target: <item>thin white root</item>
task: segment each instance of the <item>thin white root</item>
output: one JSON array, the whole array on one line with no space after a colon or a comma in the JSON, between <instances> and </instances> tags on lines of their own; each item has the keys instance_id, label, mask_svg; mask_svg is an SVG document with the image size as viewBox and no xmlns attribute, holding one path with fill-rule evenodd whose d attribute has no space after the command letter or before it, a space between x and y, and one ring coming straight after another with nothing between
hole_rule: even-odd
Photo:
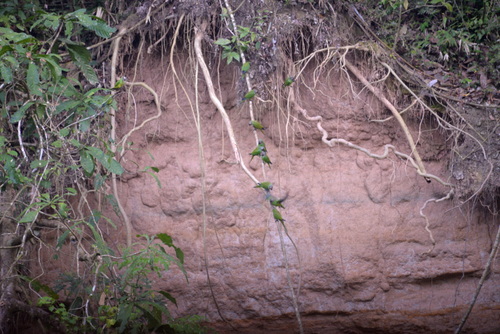
<instances>
[{"instance_id":1,"label":"thin white root","mask_svg":"<svg viewBox=\"0 0 500 334\"><path fill-rule=\"evenodd\" d=\"M451 188L451 189L445 196L438 199L434 198L428 199L420 209L419 212L420 216L424 218L426 224L425 225L425 230L427 231L432 242L432 247L425 253L430 253L433 249L436 243L431 230L430 229L430 223L427 217L423 212L428 203L433 202L437 203L446 200L451 199L453 195L453 188Z\"/></svg>"},{"instance_id":2,"label":"thin white root","mask_svg":"<svg viewBox=\"0 0 500 334\"><path fill-rule=\"evenodd\" d=\"M299 106L295 100L293 91L291 90L291 99L293 102L295 109L303 115L308 121L316 121L318 130L322 133L322 141L330 147L334 147L335 144L340 144L355 149L364 153L369 157L380 160L387 158L390 150L397 156L410 162L412 166L416 169L417 174L423 177L435 180L445 186L453 188L453 185L442 180L442 179L435 175L427 173L423 173L420 169L418 165L412 157L404 153L397 151L393 145L387 144L383 146L384 150L383 154L374 154L367 149L352 143L342 138L336 138L328 139L328 133L322 126L322 116L309 116L306 110Z\"/></svg>"},{"instance_id":3,"label":"thin white root","mask_svg":"<svg viewBox=\"0 0 500 334\"><path fill-rule=\"evenodd\" d=\"M122 156L126 153L125 146L128 139L132 133L142 128L146 124L151 121L158 118L162 115L161 104L160 106L159 98L157 94L150 86L145 83L141 82L125 82L126 85L131 86L140 86L148 90L154 96L154 100L157 108L157 114L143 121L139 126L135 127L122 137L118 144L121 144L120 157L124 157Z\"/></svg>"}]
</instances>

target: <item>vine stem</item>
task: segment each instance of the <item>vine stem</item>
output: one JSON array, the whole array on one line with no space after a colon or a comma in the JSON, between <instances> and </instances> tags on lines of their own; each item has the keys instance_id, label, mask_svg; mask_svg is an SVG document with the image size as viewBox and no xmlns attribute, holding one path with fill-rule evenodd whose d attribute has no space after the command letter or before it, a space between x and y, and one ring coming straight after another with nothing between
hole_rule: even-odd
<instances>
[{"instance_id":1,"label":"vine stem","mask_svg":"<svg viewBox=\"0 0 500 334\"><path fill-rule=\"evenodd\" d=\"M500 243L500 224L499 224L497 233L494 244L492 248L486 265L472 300L470 304L459 325L455 331L455 334L459 334L462 330L476 302L482 287L489 274L491 270L491 266L497 254Z\"/></svg>"},{"instance_id":2,"label":"vine stem","mask_svg":"<svg viewBox=\"0 0 500 334\"><path fill-rule=\"evenodd\" d=\"M126 230L126 235L127 247L130 247L132 244L132 228L130 220L121 202L118 194L117 183L117 178L115 173L112 173L112 186L113 194L117 203L117 205L124 221L125 226ZM121 27L119 33L120 37L119 37L114 41L112 58L111 65L111 74L110 83L112 88L116 83L116 69L119 49L119 45L123 35L129 30L125 27ZM111 111L111 145L110 147L113 154L116 154L116 110L112 108Z\"/></svg>"},{"instance_id":3,"label":"vine stem","mask_svg":"<svg viewBox=\"0 0 500 334\"><path fill-rule=\"evenodd\" d=\"M287 254L286 249L284 243L284 239L281 230L282 226L283 227L288 237L292 242L296 250L297 249L295 244L288 234L288 233L284 224L278 221L276 221L281 246L285 264L287 281L291 292L293 305L296 316L299 326L299 330L301 334L305 333L304 332L303 326L300 314L298 303L298 295L300 292L300 281L299 286L297 291L297 295L295 295L294 289L292 284ZM296 256L299 256L298 251ZM300 257L299 262L300 264Z\"/></svg>"},{"instance_id":4,"label":"vine stem","mask_svg":"<svg viewBox=\"0 0 500 334\"><path fill-rule=\"evenodd\" d=\"M244 53L240 47L239 49L239 45L241 45L240 40L237 29L236 21L234 17L232 8L230 5L228 0L225 0L225 3L231 22L234 31L232 32L234 35L236 37L239 50L242 64L246 64L246 58ZM253 101L248 99L249 112L251 121L255 121L255 117L253 111ZM252 90L252 85L248 74L244 75L247 88L248 92ZM256 128L252 127L255 140L257 144L259 140ZM265 165L262 161L262 168L264 180L266 177Z\"/></svg>"}]
</instances>

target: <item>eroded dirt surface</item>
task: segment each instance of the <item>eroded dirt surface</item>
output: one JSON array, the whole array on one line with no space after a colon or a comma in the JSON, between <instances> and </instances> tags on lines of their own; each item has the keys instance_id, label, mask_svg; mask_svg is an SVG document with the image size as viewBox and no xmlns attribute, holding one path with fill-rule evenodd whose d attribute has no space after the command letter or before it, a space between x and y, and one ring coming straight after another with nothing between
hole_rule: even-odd
<instances>
[{"instance_id":1,"label":"eroded dirt surface","mask_svg":"<svg viewBox=\"0 0 500 334\"><path fill-rule=\"evenodd\" d=\"M267 110L265 104L258 105L257 117L268 128L260 137L265 141L273 164L263 172L261 164L247 155L255 146L246 105L241 103L234 89L234 78L229 67L220 79L222 100L228 110L244 160L259 179L274 182L274 194L289 194L282 211L290 235L299 249L301 266L290 240L284 241L291 281L296 289L301 272L301 289L298 301L306 333L449 333L455 329L471 300L488 257L497 225L490 216L459 205L457 201L430 202L422 212L427 216L435 245L425 228L426 222L419 212L427 200L442 198L449 189L436 182L428 183L417 175L409 163L394 156L384 160L374 160L362 153L342 146L330 148L322 143L315 124L299 115L280 110ZM289 333L298 331L278 229L264 195L234 162L228 139L219 115L209 100L201 81L200 107L202 118L202 134L206 168L207 212L206 238L203 238L203 227L200 165L196 132L190 107L186 99L172 89L172 78L157 58L147 58L139 69L137 81L145 81L161 94L163 115L129 137L136 148L125 155L125 166L128 170L119 186L121 197L136 233L168 233L185 253L189 285L180 271L173 268L157 283L160 288L170 291L177 299L178 307L170 307L175 315L197 314L205 316L220 332L265 333ZM340 137L380 154L384 144L394 144L399 151L410 152L401 131L394 121L375 123L366 120L390 116L375 99L359 86L355 87L357 94L353 96L351 88L340 76L323 82L322 94L313 95L306 89L302 90L298 101L310 114L324 116L323 126L332 137ZM500 330L498 318L500 304L498 258L479 298L466 329L468 333L494 333ZM431 126L409 120L428 171L445 180L453 180L444 157L446 146L442 133ZM146 91L134 91L136 108L119 114L120 135L157 112ZM148 166L159 167L160 189L151 176L138 172ZM209 289L204 261L204 244L207 250L208 265L214 297ZM220 320L214 296L221 314L233 324L233 329Z\"/></svg>"}]
</instances>

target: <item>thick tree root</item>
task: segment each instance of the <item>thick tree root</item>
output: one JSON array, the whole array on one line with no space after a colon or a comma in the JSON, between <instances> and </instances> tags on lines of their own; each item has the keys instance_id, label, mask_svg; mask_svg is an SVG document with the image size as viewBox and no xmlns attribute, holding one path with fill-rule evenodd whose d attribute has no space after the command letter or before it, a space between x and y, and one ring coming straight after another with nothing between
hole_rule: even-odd
<instances>
[{"instance_id":1,"label":"thick tree root","mask_svg":"<svg viewBox=\"0 0 500 334\"><path fill-rule=\"evenodd\" d=\"M380 101L390 110L400 125L404 132L408 142L410 146L411 151L415 158L418 172L419 170L419 175L422 175L430 183L430 179L423 175L427 174L421 158L419 154L412 136L405 122L402 117L393 104L388 101L380 90L374 86L369 82L364 77L358 69L346 59L344 59L345 65Z\"/></svg>"}]
</instances>

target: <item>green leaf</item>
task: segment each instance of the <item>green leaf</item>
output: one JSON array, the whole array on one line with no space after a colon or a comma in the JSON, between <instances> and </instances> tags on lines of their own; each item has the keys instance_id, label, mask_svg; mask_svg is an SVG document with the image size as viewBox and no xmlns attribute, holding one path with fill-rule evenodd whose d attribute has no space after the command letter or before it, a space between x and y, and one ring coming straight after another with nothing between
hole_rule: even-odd
<instances>
[{"instance_id":1,"label":"green leaf","mask_svg":"<svg viewBox=\"0 0 500 334\"><path fill-rule=\"evenodd\" d=\"M76 64L82 72L86 79L93 85L98 83L100 81L99 80L93 68L88 64L84 64L76 63Z\"/></svg>"},{"instance_id":2,"label":"green leaf","mask_svg":"<svg viewBox=\"0 0 500 334\"><path fill-rule=\"evenodd\" d=\"M156 291L172 302L177 306L177 303L175 298L169 293L165 291L161 290L162 291Z\"/></svg>"},{"instance_id":3,"label":"green leaf","mask_svg":"<svg viewBox=\"0 0 500 334\"><path fill-rule=\"evenodd\" d=\"M1 79L7 83L11 83L13 79L13 76L12 71L10 67L7 67L2 64L0 64L0 73Z\"/></svg>"},{"instance_id":4,"label":"green leaf","mask_svg":"<svg viewBox=\"0 0 500 334\"><path fill-rule=\"evenodd\" d=\"M73 138L69 140L69 143L74 146L78 148L80 148L82 145L79 141Z\"/></svg>"},{"instance_id":5,"label":"green leaf","mask_svg":"<svg viewBox=\"0 0 500 334\"><path fill-rule=\"evenodd\" d=\"M81 64L90 63L91 59L91 55L90 53L85 46L82 45L66 43L66 47L69 53L72 60L77 64Z\"/></svg>"},{"instance_id":6,"label":"green leaf","mask_svg":"<svg viewBox=\"0 0 500 334\"><path fill-rule=\"evenodd\" d=\"M65 242L68 236L69 236L70 230L66 230L66 231L62 233L60 237L57 239L56 248L56 249L60 249Z\"/></svg>"},{"instance_id":7,"label":"green leaf","mask_svg":"<svg viewBox=\"0 0 500 334\"><path fill-rule=\"evenodd\" d=\"M35 103L32 101L28 101L17 111L12 115L10 119L10 123L14 124L18 122L23 118L25 114L27 109L33 105Z\"/></svg>"},{"instance_id":8,"label":"green leaf","mask_svg":"<svg viewBox=\"0 0 500 334\"><path fill-rule=\"evenodd\" d=\"M241 70L241 71L245 73L249 71L248 70L250 69L250 63L248 62L246 62L242 65Z\"/></svg>"},{"instance_id":9,"label":"green leaf","mask_svg":"<svg viewBox=\"0 0 500 334\"><path fill-rule=\"evenodd\" d=\"M157 236L156 237L160 239L164 244L170 247L174 247L172 237L165 233L159 233L155 235Z\"/></svg>"},{"instance_id":10,"label":"green leaf","mask_svg":"<svg viewBox=\"0 0 500 334\"><path fill-rule=\"evenodd\" d=\"M110 38L113 33L116 32L116 28L111 27L107 25L104 21L95 21L95 25L88 27L88 28L96 33L99 37L106 38Z\"/></svg>"},{"instance_id":11,"label":"green leaf","mask_svg":"<svg viewBox=\"0 0 500 334\"><path fill-rule=\"evenodd\" d=\"M58 202L60 203L57 203L58 208L57 210L61 217L66 218L68 217L68 207L67 203L63 202Z\"/></svg>"},{"instance_id":12,"label":"green leaf","mask_svg":"<svg viewBox=\"0 0 500 334\"><path fill-rule=\"evenodd\" d=\"M50 69L53 79L56 80L62 76L62 70L58 63L52 58L55 55L37 55L37 58L39 58L45 61Z\"/></svg>"},{"instance_id":13,"label":"green leaf","mask_svg":"<svg viewBox=\"0 0 500 334\"><path fill-rule=\"evenodd\" d=\"M122 303L120 304L119 305L119 310L117 315L117 319L120 323L120 326L118 330L120 334L124 332L131 317L133 309L133 305L131 304L126 304Z\"/></svg>"},{"instance_id":14,"label":"green leaf","mask_svg":"<svg viewBox=\"0 0 500 334\"><path fill-rule=\"evenodd\" d=\"M0 50L0 57L4 55L6 53L10 51L11 51L15 50L9 45L4 45Z\"/></svg>"},{"instance_id":15,"label":"green leaf","mask_svg":"<svg viewBox=\"0 0 500 334\"><path fill-rule=\"evenodd\" d=\"M176 255L182 265L184 262L184 255L181 249L175 246L172 239L168 234L164 233L160 233L155 235L166 245L175 249Z\"/></svg>"},{"instance_id":16,"label":"green leaf","mask_svg":"<svg viewBox=\"0 0 500 334\"><path fill-rule=\"evenodd\" d=\"M38 168L42 168L46 166L47 166L48 162L47 160L35 160L31 162L30 167L31 168L33 169Z\"/></svg>"},{"instance_id":17,"label":"green leaf","mask_svg":"<svg viewBox=\"0 0 500 334\"><path fill-rule=\"evenodd\" d=\"M77 18L80 24L86 28L96 33L100 37L104 38L108 38L117 30L109 26L103 20L96 17L93 17L85 13L84 14L85 9L82 10L78 10L73 13L73 16Z\"/></svg>"},{"instance_id":18,"label":"green leaf","mask_svg":"<svg viewBox=\"0 0 500 334\"><path fill-rule=\"evenodd\" d=\"M239 53L235 52L230 52L230 56L235 59L239 61L240 61L240 57Z\"/></svg>"},{"instance_id":19,"label":"green leaf","mask_svg":"<svg viewBox=\"0 0 500 334\"><path fill-rule=\"evenodd\" d=\"M89 130L91 124L91 120L87 118L79 122L79 129L81 132L85 132Z\"/></svg>"},{"instance_id":20,"label":"green leaf","mask_svg":"<svg viewBox=\"0 0 500 334\"><path fill-rule=\"evenodd\" d=\"M19 67L19 63L17 59L12 56L4 56L3 59L4 60L9 62L12 66L11 66L14 70L18 68Z\"/></svg>"},{"instance_id":21,"label":"green leaf","mask_svg":"<svg viewBox=\"0 0 500 334\"><path fill-rule=\"evenodd\" d=\"M176 256L179 260L181 264L184 264L184 255L183 251L179 248L174 246L175 252L176 252Z\"/></svg>"},{"instance_id":22,"label":"green leaf","mask_svg":"<svg viewBox=\"0 0 500 334\"><path fill-rule=\"evenodd\" d=\"M70 37L72 35L73 31L74 25L72 21L67 20L66 22L65 20L65 33L66 37Z\"/></svg>"},{"instance_id":23,"label":"green leaf","mask_svg":"<svg viewBox=\"0 0 500 334\"><path fill-rule=\"evenodd\" d=\"M250 28L248 27L244 27L240 26L238 27L239 33L239 37L242 39L247 36L250 32Z\"/></svg>"},{"instance_id":24,"label":"green leaf","mask_svg":"<svg viewBox=\"0 0 500 334\"><path fill-rule=\"evenodd\" d=\"M154 178L159 188L163 188L162 187L161 183L157 175L154 174L148 171L150 169L154 171L155 173L159 173L159 168L151 166L148 166L141 171L147 173Z\"/></svg>"},{"instance_id":25,"label":"green leaf","mask_svg":"<svg viewBox=\"0 0 500 334\"><path fill-rule=\"evenodd\" d=\"M124 171L124 170L120 163L113 158L111 158L110 161L109 165L107 168L110 172L117 175L121 175Z\"/></svg>"},{"instance_id":26,"label":"green leaf","mask_svg":"<svg viewBox=\"0 0 500 334\"><path fill-rule=\"evenodd\" d=\"M63 141L61 140L57 140L51 143L51 145L52 147L57 148L61 148L63 143Z\"/></svg>"},{"instance_id":27,"label":"green leaf","mask_svg":"<svg viewBox=\"0 0 500 334\"><path fill-rule=\"evenodd\" d=\"M93 159L86 150L82 150L81 152L80 150L80 161L81 165L85 172L90 175L93 174L95 168L95 164Z\"/></svg>"},{"instance_id":28,"label":"green leaf","mask_svg":"<svg viewBox=\"0 0 500 334\"><path fill-rule=\"evenodd\" d=\"M87 151L98 161L102 164L104 165L108 165L108 163L106 159L106 156L102 150L97 147L88 146L87 148L86 146Z\"/></svg>"},{"instance_id":29,"label":"green leaf","mask_svg":"<svg viewBox=\"0 0 500 334\"><path fill-rule=\"evenodd\" d=\"M230 44L231 42L230 40L223 38L221 38L219 39L213 43L217 45L224 46Z\"/></svg>"},{"instance_id":30,"label":"green leaf","mask_svg":"<svg viewBox=\"0 0 500 334\"><path fill-rule=\"evenodd\" d=\"M41 187L42 187L47 190L51 188L53 184L51 184L53 183L47 180L42 180L40 183Z\"/></svg>"},{"instance_id":31,"label":"green leaf","mask_svg":"<svg viewBox=\"0 0 500 334\"><path fill-rule=\"evenodd\" d=\"M64 128L59 131L59 135L62 137L66 137L70 132L70 129L68 128Z\"/></svg>"},{"instance_id":32,"label":"green leaf","mask_svg":"<svg viewBox=\"0 0 500 334\"><path fill-rule=\"evenodd\" d=\"M35 63L31 62L30 63L28 67L26 82L29 90L31 94L39 96L43 95L42 94L42 92L39 86L40 81L39 76L39 69L38 67Z\"/></svg>"},{"instance_id":33,"label":"green leaf","mask_svg":"<svg viewBox=\"0 0 500 334\"><path fill-rule=\"evenodd\" d=\"M38 118L42 119L45 115L47 107L44 103L38 103L36 106L35 110L35 114Z\"/></svg>"},{"instance_id":34,"label":"green leaf","mask_svg":"<svg viewBox=\"0 0 500 334\"><path fill-rule=\"evenodd\" d=\"M19 223L29 223L33 222L36 218L39 212L38 210L34 211L30 211L26 212L22 218L17 222Z\"/></svg>"}]
</instances>

